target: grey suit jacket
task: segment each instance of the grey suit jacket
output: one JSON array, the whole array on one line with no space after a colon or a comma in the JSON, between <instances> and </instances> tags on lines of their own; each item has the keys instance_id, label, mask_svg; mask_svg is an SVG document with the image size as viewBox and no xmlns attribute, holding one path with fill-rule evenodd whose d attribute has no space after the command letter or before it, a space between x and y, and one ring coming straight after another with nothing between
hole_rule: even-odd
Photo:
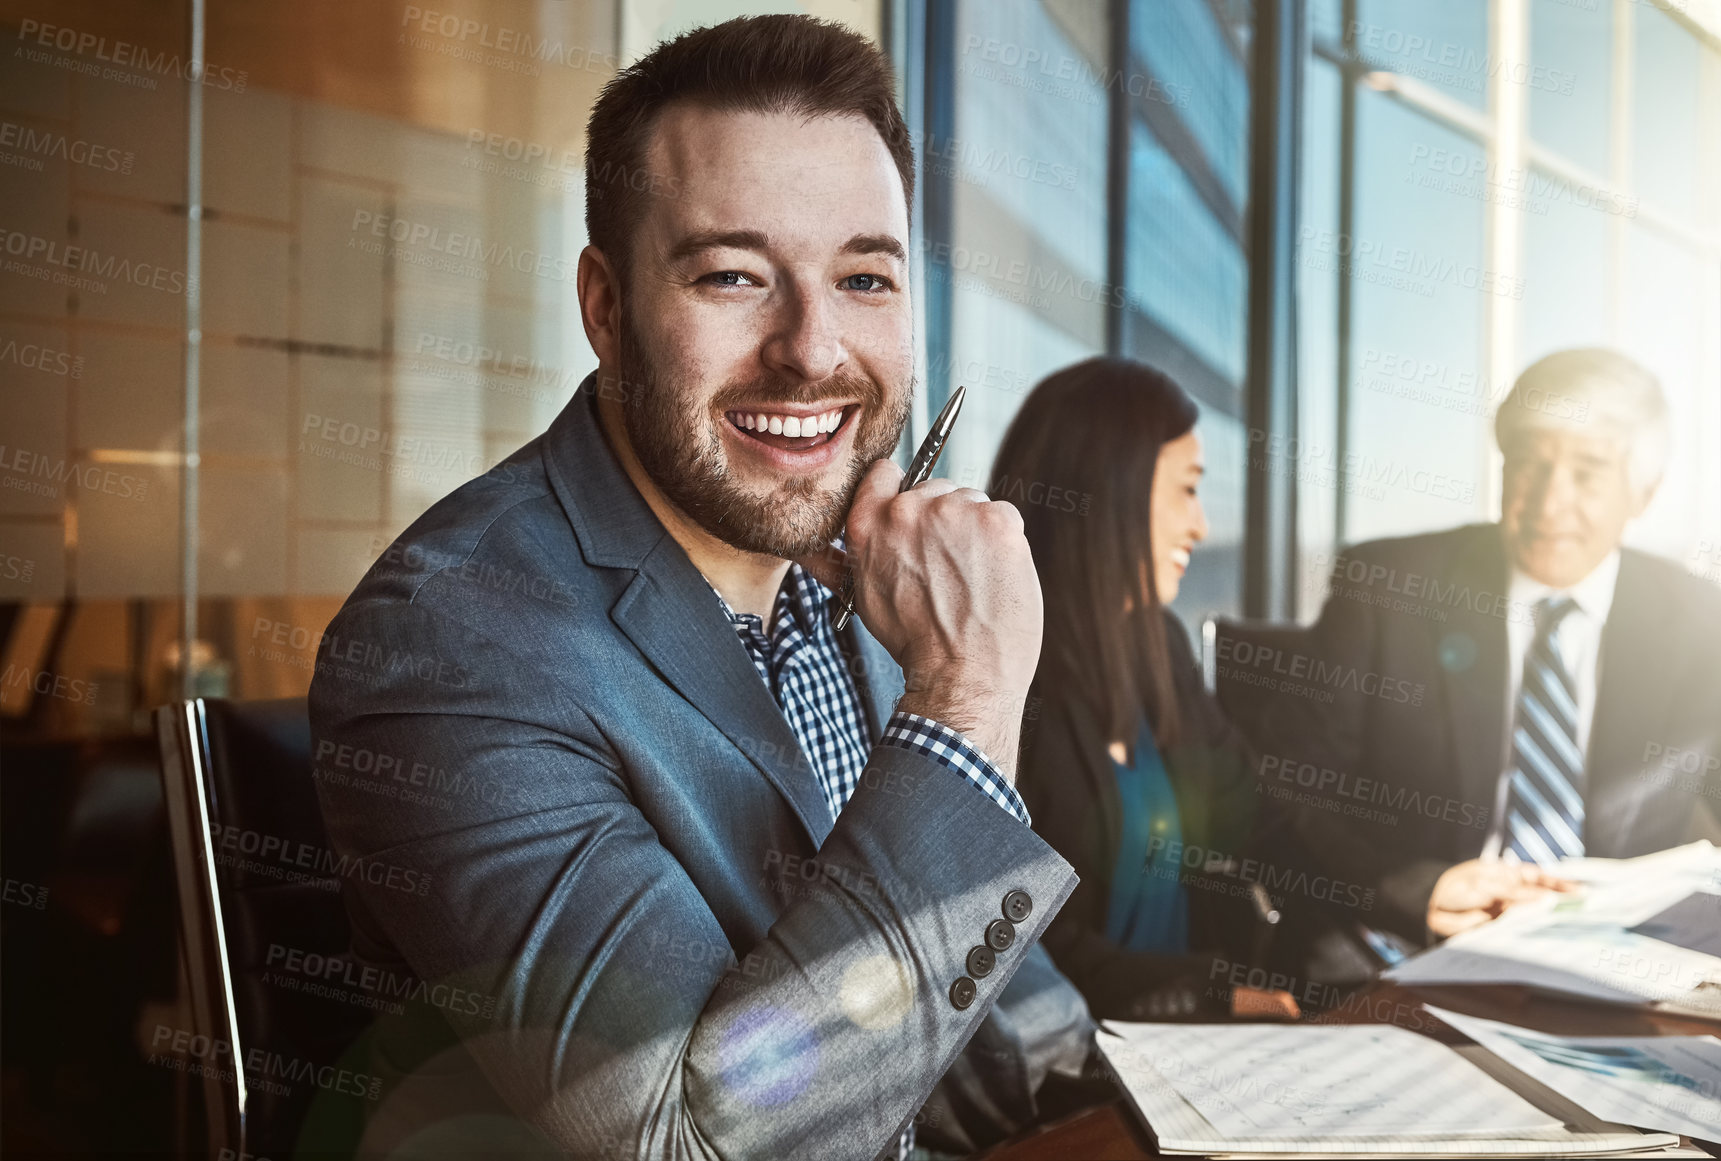
<instances>
[{"instance_id":1,"label":"grey suit jacket","mask_svg":"<svg viewBox=\"0 0 1721 1161\"><path fill-rule=\"evenodd\" d=\"M662 1158L875 1157L947 1078L922 1137L983 1144L1033 1118L1035 1092L1048 1070L1079 1071L1093 1030L1084 1005L1034 944L1076 884L1072 869L1034 833L934 759L890 746L873 749L858 789L833 827L813 769L706 584L621 470L599 427L590 378L545 435L433 506L373 566L326 631L309 699L321 802L335 853L365 860L370 872L346 888L357 954L372 964L456 987L473 1001L438 1009L454 1036L379 1033L375 1049L406 1095L385 1101L370 1143L380 1150L413 1137L420 1148ZM1029 892L1034 906L966 1009L951 997L968 955L1013 889ZM901 671L856 620L844 643L876 739L901 688Z\"/></svg>"}]
</instances>

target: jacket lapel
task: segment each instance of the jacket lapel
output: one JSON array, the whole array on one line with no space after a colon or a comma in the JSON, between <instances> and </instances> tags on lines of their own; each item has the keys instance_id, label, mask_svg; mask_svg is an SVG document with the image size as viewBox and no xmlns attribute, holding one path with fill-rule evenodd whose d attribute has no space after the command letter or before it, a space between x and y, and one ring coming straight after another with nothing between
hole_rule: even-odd
<instances>
[{"instance_id":1,"label":"jacket lapel","mask_svg":"<svg viewBox=\"0 0 1721 1161\"><path fill-rule=\"evenodd\" d=\"M600 429L595 404L594 377L588 377L551 427L544 454L551 484L572 524L587 562L595 566L633 569L637 574L610 610L610 618L674 689L735 744L785 798L815 846L821 845L833 825L815 770L725 617L713 591L678 544L663 527L620 466Z\"/></svg>"},{"instance_id":2,"label":"jacket lapel","mask_svg":"<svg viewBox=\"0 0 1721 1161\"><path fill-rule=\"evenodd\" d=\"M855 686L867 712L869 741L877 743L897 701L905 691L905 680L901 669L888 652L862 624L857 615L851 619L847 628L838 634L838 641L855 681Z\"/></svg>"},{"instance_id":3,"label":"jacket lapel","mask_svg":"<svg viewBox=\"0 0 1721 1161\"><path fill-rule=\"evenodd\" d=\"M1459 784L1467 802L1486 805L1490 811L1506 757L1507 633L1506 629L1508 576L1497 524L1478 527L1475 537L1461 549L1451 575L1459 590L1452 600L1454 615L1446 625L1430 625L1437 638L1436 655L1440 664Z\"/></svg>"},{"instance_id":4,"label":"jacket lapel","mask_svg":"<svg viewBox=\"0 0 1721 1161\"><path fill-rule=\"evenodd\" d=\"M789 803L816 846L822 844L833 824L815 770L723 613L715 595L674 540L665 535L659 549L643 562L638 576L611 611L611 618L671 685L721 731L759 768Z\"/></svg>"},{"instance_id":5,"label":"jacket lapel","mask_svg":"<svg viewBox=\"0 0 1721 1161\"><path fill-rule=\"evenodd\" d=\"M1622 556L1614 597L1602 634L1600 676L1586 762L1585 848L1604 855L1627 848L1624 840L1649 795L1642 786L1627 786L1621 794L1613 793L1614 784L1635 774L1642 767L1644 742L1668 739L1667 719L1684 675L1684 653L1668 641L1656 618L1661 607L1636 554L1626 550Z\"/></svg>"}]
</instances>

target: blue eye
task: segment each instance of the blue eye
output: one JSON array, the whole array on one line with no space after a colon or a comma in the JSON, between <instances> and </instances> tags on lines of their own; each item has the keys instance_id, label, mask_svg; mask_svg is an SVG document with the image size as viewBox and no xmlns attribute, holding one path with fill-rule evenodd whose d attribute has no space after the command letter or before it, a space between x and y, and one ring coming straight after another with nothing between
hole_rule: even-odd
<instances>
[{"instance_id":1,"label":"blue eye","mask_svg":"<svg viewBox=\"0 0 1721 1161\"><path fill-rule=\"evenodd\" d=\"M867 293L878 293L890 288L890 282L878 276L870 274L855 274L847 277L841 281L847 288ZM873 285L855 285L857 280L863 280Z\"/></svg>"},{"instance_id":2,"label":"blue eye","mask_svg":"<svg viewBox=\"0 0 1721 1161\"><path fill-rule=\"evenodd\" d=\"M737 271L721 271L706 276L702 281L711 282L718 285L730 286L741 285L740 279L749 279L749 276Z\"/></svg>"}]
</instances>

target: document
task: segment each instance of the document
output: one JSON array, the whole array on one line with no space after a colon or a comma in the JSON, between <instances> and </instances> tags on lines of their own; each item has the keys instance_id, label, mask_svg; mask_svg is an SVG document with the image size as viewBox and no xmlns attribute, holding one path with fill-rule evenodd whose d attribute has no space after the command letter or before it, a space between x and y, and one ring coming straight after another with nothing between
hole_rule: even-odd
<instances>
[{"instance_id":1,"label":"document","mask_svg":"<svg viewBox=\"0 0 1721 1161\"><path fill-rule=\"evenodd\" d=\"M1721 1016L1721 951L1716 933L1721 929L1721 853L1705 842L1634 860L1568 860L1560 866L1587 882L1578 893L1552 896L1514 907L1496 920L1456 936L1383 972L1384 977L1408 985L1493 983L1522 985L1605 1002L1653 1005L1706 1016Z\"/></svg>"},{"instance_id":2,"label":"document","mask_svg":"<svg viewBox=\"0 0 1721 1161\"><path fill-rule=\"evenodd\" d=\"M1524 1073L1604 1120L1721 1142L1721 1041L1712 1036L1628 1037L1571 1037L1555 1036L1428 1006L1428 1011Z\"/></svg>"},{"instance_id":3,"label":"document","mask_svg":"<svg viewBox=\"0 0 1721 1161\"><path fill-rule=\"evenodd\" d=\"M1164 1024L1130 1033L1155 1070L1219 1132L1233 1138L1273 1138L1290 1136L1367 1137L1408 1134L1435 1137L1484 1137L1558 1129L1560 1124L1435 1040L1390 1025L1294 1026Z\"/></svg>"},{"instance_id":4,"label":"document","mask_svg":"<svg viewBox=\"0 0 1721 1161\"><path fill-rule=\"evenodd\" d=\"M1446 1045L1392 1026L1304 1026L1137 1024L1106 1021L1097 1042L1161 1153L1226 1157L1539 1157L1610 1155L1672 1156L1679 1139L1605 1122L1567 1104L1567 1116L1584 1118L1578 1124L1530 1102Z\"/></svg>"},{"instance_id":5,"label":"document","mask_svg":"<svg viewBox=\"0 0 1721 1161\"><path fill-rule=\"evenodd\" d=\"M1721 893L1702 889L1686 895L1660 912L1629 929L1635 934L1655 939L1710 956L1721 957Z\"/></svg>"},{"instance_id":6,"label":"document","mask_svg":"<svg viewBox=\"0 0 1721 1161\"><path fill-rule=\"evenodd\" d=\"M1561 875L1584 883L1599 884L1636 879L1646 880L1675 878L1700 883L1705 880L1720 886L1714 878L1721 853L1708 840L1698 840L1679 847L1670 848L1631 858L1621 859L1574 857L1561 860L1557 867Z\"/></svg>"}]
</instances>

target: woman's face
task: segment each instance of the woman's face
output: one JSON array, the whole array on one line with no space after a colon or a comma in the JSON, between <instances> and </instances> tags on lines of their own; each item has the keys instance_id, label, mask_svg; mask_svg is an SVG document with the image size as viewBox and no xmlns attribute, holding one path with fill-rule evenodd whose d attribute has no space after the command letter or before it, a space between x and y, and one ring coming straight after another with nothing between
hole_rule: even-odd
<instances>
[{"instance_id":1,"label":"woman's face","mask_svg":"<svg viewBox=\"0 0 1721 1161\"><path fill-rule=\"evenodd\" d=\"M1202 444L1194 430L1161 446L1155 471L1150 502L1152 567L1158 596L1162 603L1169 605L1176 597L1194 545L1207 537L1208 526L1198 494L1198 487L1204 472Z\"/></svg>"}]
</instances>

